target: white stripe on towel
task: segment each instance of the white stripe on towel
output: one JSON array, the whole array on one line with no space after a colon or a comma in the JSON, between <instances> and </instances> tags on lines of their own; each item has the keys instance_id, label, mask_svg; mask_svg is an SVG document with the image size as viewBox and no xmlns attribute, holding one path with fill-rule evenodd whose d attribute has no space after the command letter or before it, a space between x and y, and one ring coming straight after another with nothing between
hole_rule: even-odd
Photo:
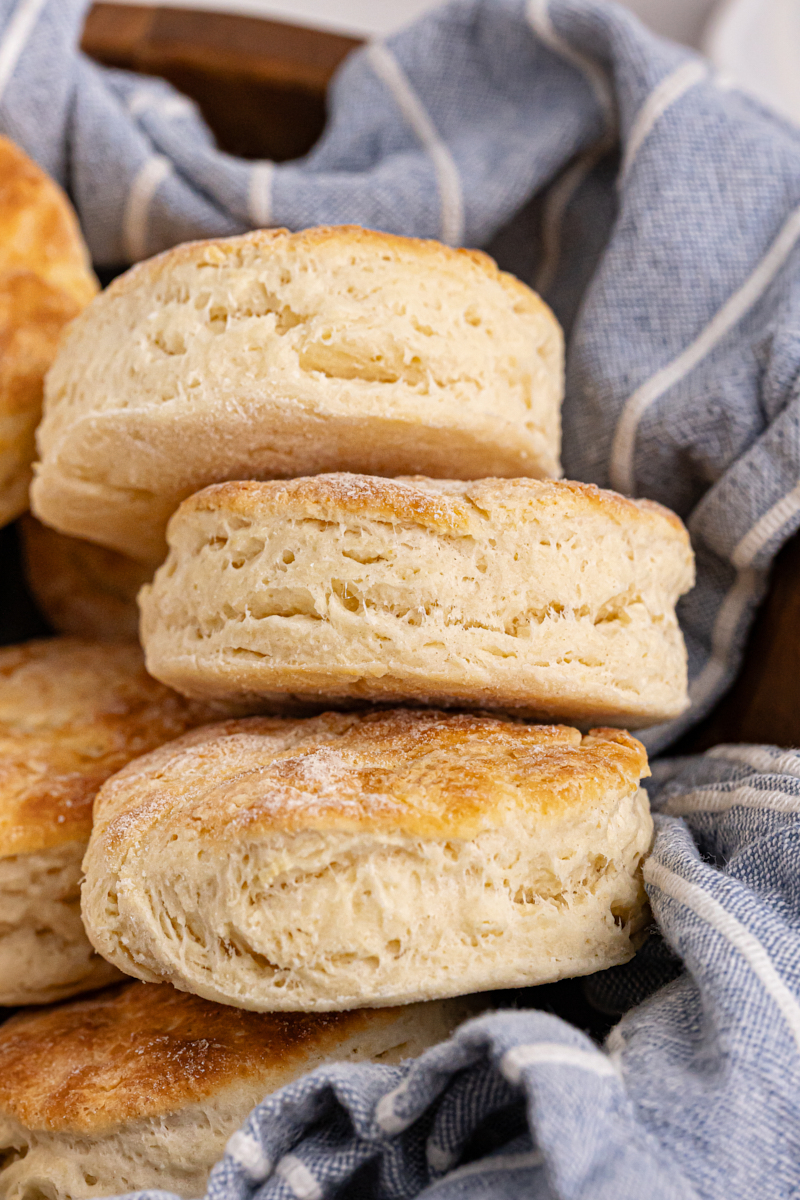
<instances>
[{"instance_id":1,"label":"white stripe on towel","mask_svg":"<svg viewBox=\"0 0 800 1200\"><path fill-rule=\"evenodd\" d=\"M603 111L608 126L614 123L615 108L612 91L606 75L596 62L575 49L555 30L549 15L549 0L528 0L526 11L527 21L541 42L566 61L581 71L588 80Z\"/></svg>"},{"instance_id":2,"label":"white stripe on towel","mask_svg":"<svg viewBox=\"0 0 800 1200\"><path fill-rule=\"evenodd\" d=\"M784 774L800 778L800 754L796 751L784 751L776 748L753 745L728 745L724 744L707 751L707 757L744 764L766 773Z\"/></svg>"},{"instance_id":3,"label":"white stripe on towel","mask_svg":"<svg viewBox=\"0 0 800 1200\"><path fill-rule=\"evenodd\" d=\"M781 1012L799 1051L800 1049L800 1006L780 976L763 945L743 924L702 888L686 880L651 857L645 863L643 868L645 880L659 888L662 892L691 910L703 921L715 929L739 952Z\"/></svg>"},{"instance_id":4,"label":"white stripe on towel","mask_svg":"<svg viewBox=\"0 0 800 1200\"><path fill-rule=\"evenodd\" d=\"M534 284L536 291L543 295L547 293L555 280L561 256L562 244L563 220L567 207L582 184L613 143L605 137L593 147L577 158L551 187L544 202L542 221L542 256Z\"/></svg>"},{"instance_id":5,"label":"white stripe on towel","mask_svg":"<svg viewBox=\"0 0 800 1200\"><path fill-rule=\"evenodd\" d=\"M751 529L738 543L730 557L734 566L740 569L750 566L761 550L780 532L783 527L794 519L800 511L800 482L778 501L755 523Z\"/></svg>"},{"instance_id":6,"label":"white stripe on towel","mask_svg":"<svg viewBox=\"0 0 800 1200\"><path fill-rule=\"evenodd\" d=\"M225 1153L246 1172L251 1182L260 1183L266 1180L272 1169L272 1163L259 1142L253 1135L238 1129L229 1139L226 1145Z\"/></svg>"},{"instance_id":7,"label":"white stripe on towel","mask_svg":"<svg viewBox=\"0 0 800 1200\"><path fill-rule=\"evenodd\" d=\"M714 695L730 669L730 659L733 643L747 607L752 601L760 580L759 572L749 569L741 571L721 604L712 633L711 654L701 672L692 682L689 688L689 694L692 705L695 709L700 708Z\"/></svg>"},{"instance_id":8,"label":"white stripe on towel","mask_svg":"<svg viewBox=\"0 0 800 1200\"><path fill-rule=\"evenodd\" d=\"M126 202L122 225L123 250L128 261L134 263L146 257L148 252L147 240L150 205L161 183L171 174L172 166L170 162L165 156L157 154L146 159L133 181Z\"/></svg>"},{"instance_id":9,"label":"white stripe on towel","mask_svg":"<svg viewBox=\"0 0 800 1200\"><path fill-rule=\"evenodd\" d=\"M278 1162L275 1168L275 1174L285 1182L298 1200L322 1200L323 1190L319 1183L312 1173L300 1159L291 1154L286 1154Z\"/></svg>"},{"instance_id":10,"label":"white stripe on towel","mask_svg":"<svg viewBox=\"0 0 800 1200\"><path fill-rule=\"evenodd\" d=\"M559 1043L550 1043L544 1042L513 1047L503 1055L500 1065L501 1073L513 1084L518 1083L523 1069L530 1065L550 1065L569 1066L601 1076L617 1077L617 1072L613 1063L600 1051L588 1050Z\"/></svg>"},{"instance_id":11,"label":"white stripe on towel","mask_svg":"<svg viewBox=\"0 0 800 1200\"><path fill-rule=\"evenodd\" d=\"M655 125L668 110L688 91L708 75L708 65L702 61L691 59L666 76L651 92L640 108L633 123L627 142L620 170L620 183L624 180L639 150Z\"/></svg>"},{"instance_id":12,"label":"white stripe on towel","mask_svg":"<svg viewBox=\"0 0 800 1200\"><path fill-rule=\"evenodd\" d=\"M257 228L264 228L270 226L272 219L272 185L274 176L275 166L273 162L266 160L252 164L248 195L248 210L252 221Z\"/></svg>"},{"instance_id":13,"label":"white stripe on towel","mask_svg":"<svg viewBox=\"0 0 800 1200\"><path fill-rule=\"evenodd\" d=\"M439 135L430 117L398 62L385 45L375 42L368 47L367 56L376 75L387 87L409 125L413 130L433 163L437 178L441 208L441 240L450 245L461 245L464 233L463 199L460 179L456 165L448 148Z\"/></svg>"},{"instance_id":14,"label":"white stripe on towel","mask_svg":"<svg viewBox=\"0 0 800 1200\"><path fill-rule=\"evenodd\" d=\"M1 99L18 63L20 57L26 46L46 0L21 0L13 12L0 45L0 99Z\"/></svg>"},{"instance_id":15,"label":"white stripe on towel","mask_svg":"<svg viewBox=\"0 0 800 1200\"><path fill-rule=\"evenodd\" d=\"M640 421L649 407L665 393L692 371L735 326L769 286L784 264L800 236L800 206L792 211L764 256L747 279L728 299L696 338L674 359L663 367L632 393L622 409L613 440L609 469L612 486L623 493L632 495L635 489L634 458L635 443Z\"/></svg>"},{"instance_id":16,"label":"white stripe on towel","mask_svg":"<svg viewBox=\"0 0 800 1200\"><path fill-rule=\"evenodd\" d=\"M761 573L751 566L761 551L774 537L800 510L800 484L795 487L771 507L740 540L732 552L731 561L738 571L737 578L720 606L712 633L712 648L709 660L688 689L693 707L702 706L713 694L730 669L730 656L733 643L748 605L752 602L761 580Z\"/></svg>"},{"instance_id":17,"label":"white stripe on towel","mask_svg":"<svg viewBox=\"0 0 800 1200\"><path fill-rule=\"evenodd\" d=\"M781 791L769 791L743 785L730 790L721 790L717 788L694 789L689 792L673 797L664 805L659 808L660 812L670 815L684 815L696 812L722 812L738 806L789 813L800 813L800 796L793 796Z\"/></svg>"}]
</instances>

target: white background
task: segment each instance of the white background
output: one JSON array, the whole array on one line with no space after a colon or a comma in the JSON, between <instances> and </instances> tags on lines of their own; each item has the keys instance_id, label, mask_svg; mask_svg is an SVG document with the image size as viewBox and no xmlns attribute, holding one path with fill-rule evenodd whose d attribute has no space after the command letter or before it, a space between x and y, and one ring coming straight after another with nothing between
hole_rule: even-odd
<instances>
[{"instance_id":1,"label":"white background","mask_svg":"<svg viewBox=\"0 0 800 1200\"><path fill-rule=\"evenodd\" d=\"M403 25L428 8L434 7L436 0L161 0L169 6L236 12L273 18L301 25L309 25L364 37L385 34ZM708 16L715 0L622 0L658 31L693 45L698 45Z\"/></svg>"}]
</instances>

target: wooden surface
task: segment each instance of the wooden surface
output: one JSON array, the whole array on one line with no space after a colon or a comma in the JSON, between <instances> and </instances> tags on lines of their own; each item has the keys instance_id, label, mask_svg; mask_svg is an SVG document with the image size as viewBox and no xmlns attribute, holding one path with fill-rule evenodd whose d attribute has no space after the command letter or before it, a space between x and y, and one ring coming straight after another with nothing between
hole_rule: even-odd
<instances>
[{"instance_id":1,"label":"wooden surface","mask_svg":"<svg viewBox=\"0 0 800 1200\"><path fill-rule=\"evenodd\" d=\"M98 3L89 11L81 47L99 63L164 77L197 102L223 150L243 157L285 160L304 155L319 137L325 121L325 90L338 65L360 42L349 37L243 16L158 7Z\"/></svg>"},{"instance_id":2,"label":"wooden surface","mask_svg":"<svg viewBox=\"0 0 800 1200\"><path fill-rule=\"evenodd\" d=\"M683 740L679 750L687 752L702 750L725 741L777 744L786 747L800 747L800 535L795 535L777 557L767 598L759 611L748 641L743 669L729 693L724 697L712 714Z\"/></svg>"}]
</instances>

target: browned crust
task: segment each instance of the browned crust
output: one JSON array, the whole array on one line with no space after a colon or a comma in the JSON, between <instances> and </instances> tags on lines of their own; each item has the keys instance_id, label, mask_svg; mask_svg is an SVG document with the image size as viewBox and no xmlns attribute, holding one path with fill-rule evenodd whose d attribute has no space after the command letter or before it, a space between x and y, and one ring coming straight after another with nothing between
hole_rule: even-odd
<instances>
[{"instance_id":1,"label":"browned crust","mask_svg":"<svg viewBox=\"0 0 800 1200\"><path fill-rule=\"evenodd\" d=\"M460 500L435 490L380 477L340 473L261 483L256 481L234 482L212 485L193 495L183 502L178 510L181 516L194 512L227 510L246 517L255 513L269 515L309 515L337 519L342 515L359 515L381 520L418 524L442 532L465 533L468 527L469 507ZM438 482L425 479L425 484Z\"/></svg>"},{"instance_id":2,"label":"browned crust","mask_svg":"<svg viewBox=\"0 0 800 1200\"><path fill-rule=\"evenodd\" d=\"M0 855L28 853L75 841L89 840L94 795L106 779L134 758L216 715L214 708L184 699L146 674L138 645L99 645L67 637L29 642L0 650Z\"/></svg>"},{"instance_id":3,"label":"browned crust","mask_svg":"<svg viewBox=\"0 0 800 1200\"><path fill-rule=\"evenodd\" d=\"M72 300L75 312L83 307L98 290L75 215L67 198L55 182L51 179L9 139L0 136L0 271L28 270L53 287L63 291Z\"/></svg>"},{"instance_id":4,"label":"browned crust","mask_svg":"<svg viewBox=\"0 0 800 1200\"><path fill-rule=\"evenodd\" d=\"M425 837L471 837L488 827L531 816L538 820L562 816L565 806L582 809L603 799L608 792L631 791L649 771L644 746L624 730L598 729L583 737L567 726L530 725L491 716L396 709L358 714L327 713L308 719L256 718L221 723L190 734L129 766L99 792L95 813L95 838L100 837L112 857L157 825L198 830L217 843L253 834L309 830L383 832Z\"/></svg>"},{"instance_id":5,"label":"browned crust","mask_svg":"<svg viewBox=\"0 0 800 1200\"><path fill-rule=\"evenodd\" d=\"M0 1027L0 1109L28 1129L83 1132L104 1131L129 1121L176 1112L238 1081L268 1073L299 1071L309 1054L330 1052L339 1039L354 1035L371 1023L390 1023L397 1015L398 1009L322 1014L257 1014L210 1002L176 990L169 985L135 982L109 989L90 998L17 1015Z\"/></svg>"},{"instance_id":6,"label":"browned crust","mask_svg":"<svg viewBox=\"0 0 800 1200\"><path fill-rule=\"evenodd\" d=\"M556 507L585 515L600 514L619 524L642 521L689 544L688 532L678 516L655 501L630 499L595 485L563 480L512 479L492 478L468 482L432 479L421 476L387 479L347 473L331 473L285 481L254 481L222 483L205 488L182 502L172 520L178 521L194 512L230 511L246 517L256 514L308 515L337 520L343 513L381 520L419 524L443 532L466 533L475 514L489 504L517 506L521 512L532 504L546 508Z\"/></svg>"},{"instance_id":7,"label":"browned crust","mask_svg":"<svg viewBox=\"0 0 800 1200\"><path fill-rule=\"evenodd\" d=\"M0 525L12 519L27 508L27 494L32 462L35 454L34 433L41 414L44 376L55 356L64 327L80 310L80 305L65 291L53 286L32 271L24 269L0 270L0 417L10 418L17 432L0 446Z\"/></svg>"},{"instance_id":8,"label":"browned crust","mask_svg":"<svg viewBox=\"0 0 800 1200\"><path fill-rule=\"evenodd\" d=\"M80 305L64 291L54 287L31 270L0 270L0 412L11 414L27 412L37 415L41 409L44 375L54 357L64 325L80 312Z\"/></svg>"},{"instance_id":9,"label":"browned crust","mask_svg":"<svg viewBox=\"0 0 800 1200\"><path fill-rule=\"evenodd\" d=\"M176 268L188 263L218 265L245 248L264 255L277 251L288 255L329 248L333 250L344 248L366 258L387 257L396 262L434 270L445 266L462 272L467 279L483 277L497 282L512 296L517 309L544 313L556 324L552 311L539 296L514 276L500 270L490 256L479 250L450 247L435 240L406 237L363 228L357 225L313 227L293 233L284 228L257 230L241 235L183 243L137 265L111 283L105 294L109 300L142 287L149 287Z\"/></svg>"},{"instance_id":10,"label":"browned crust","mask_svg":"<svg viewBox=\"0 0 800 1200\"><path fill-rule=\"evenodd\" d=\"M41 414L44 376L55 356L63 330L97 292L97 282L91 270L75 214L62 190L10 140L0 136L0 416L12 419L15 431L0 448L0 525L27 509L27 493L34 451L34 431Z\"/></svg>"}]
</instances>

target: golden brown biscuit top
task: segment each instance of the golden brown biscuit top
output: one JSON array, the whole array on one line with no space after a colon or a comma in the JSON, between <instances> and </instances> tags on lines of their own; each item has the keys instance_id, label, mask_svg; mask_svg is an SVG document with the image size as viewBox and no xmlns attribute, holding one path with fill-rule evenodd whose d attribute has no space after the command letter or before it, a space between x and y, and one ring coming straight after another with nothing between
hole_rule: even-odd
<instances>
[{"instance_id":1,"label":"golden brown biscuit top","mask_svg":"<svg viewBox=\"0 0 800 1200\"><path fill-rule=\"evenodd\" d=\"M344 515L357 515L386 522L418 524L438 532L471 533L474 525L484 527L488 518L500 523L556 512L565 517L599 515L617 524L645 522L662 536L682 541L689 551L689 534L678 516L654 501L630 499L591 484L562 480L511 479L491 478L468 482L432 479L422 476L388 479L348 473L332 473L283 481L221 483L205 488L184 501L173 518L176 523L195 512L233 511L241 515L315 516L323 520L338 520Z\"/></svg>"},{"instance_id":2,"label":"golden brown biscuit top","mask_svg":"<svg viewBox=\"0 0 800 1200\"><path fill-rule=\"evenodd\" d=\"M185 699L147 675L138 645L102 645L69 638L53 638L0 649L0 855L38 851L71 841L89 839L93 799L102 782L132 759L214 717L214 708Z\"/></svg>"},{"instance_id":3,"label":"golden brown biscuit top","mask_svg":"<svg viewBox=\"0 0 800 1200\"><path fill-rule=\"evenodd\" d=\"M90 268L88 256L75 215L67 198L55 182L51 179L9 139L0 136L0 272L25 270L31 272L52 287L67 294L76 305L75 311L84 306L98 291L97 282Z\"/></svg>"},{"instance_id":4,"label":"golden brown biscuit top","mask_svg":"<svg viewBox=\"0 0 800 1200\"><path fill-rule=\"evenodd\" d=\"M236 1081L275 1072L274 1087L301 1071L309 1055L330 1053L340 1039L356 1035L371 1024L390 1023L399 1014L397 1009L320 1014L258 1014L218 1004L173 989L170 985L135 982L108 989L87 999L19 1014L0 1027L0 1111L12 1116L28 1129L85 1132L104 1131L132 1120L175 1112L211 1096Z\"/></svg>"},{"instance_id":5,"label":"golden brown biscuit top","mask_svg":"<svg viewBox=\"0 0 800 1200\"><path fill-rule=\"evenodd\" d=\"M582 810L610 795L630 792L649 771L644 747L627 732L600 728L585 736L566 726L529 725L496 717L398 709L357 714L328 713L307 719L255 718L219 723L186 736L132 764L104 786L97 798L94 836L101 836L111 858L156 826L177 832L189 830L214 842L241 841L243 834L306 831L358 831L428 837L475 837L482 829L531 816L538 820L562 816L566 805Z\"/></svg>"}]
</instances>

